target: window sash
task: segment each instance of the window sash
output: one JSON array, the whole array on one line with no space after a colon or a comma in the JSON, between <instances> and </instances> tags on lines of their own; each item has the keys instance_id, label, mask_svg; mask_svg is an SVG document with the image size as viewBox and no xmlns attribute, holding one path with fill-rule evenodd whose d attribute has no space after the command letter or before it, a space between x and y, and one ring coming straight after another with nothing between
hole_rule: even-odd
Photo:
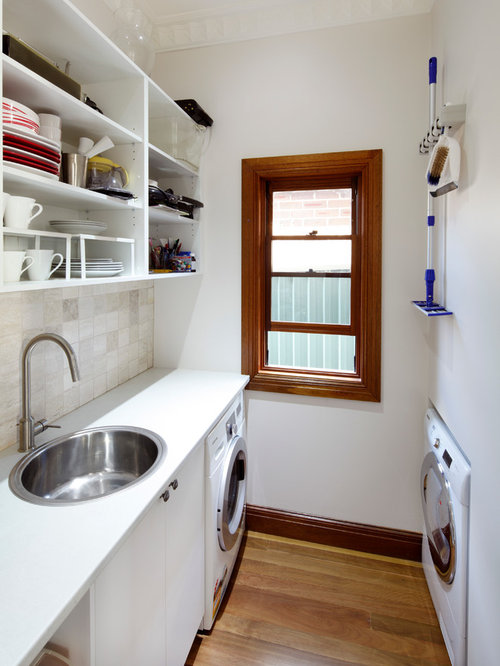
<instances>
[{"instance_id":1,"label":"window sash","mask_svg":"<svg viewBox=\"0 0 500 666\"><path fill-rule=\"evenodd\" d=\"M266 268L265 325L266 339L268 332L274 331L317 334L356 336L357 332L357 319L355 309L360 297L356 290L360 287L354 277L358 268L359 253L356 251L358 246L357 229L357 199L358 179L356 175L340 179L332 178L329 184L314 186L309 182L307 186L301 187L300 182L292 181L285 186L281 181L270 181L267 185L266 208L265 212L266 226L265 246ZM294 271L292 275L304 277L339 277L340 275L351 278L349 311L351 316L349 324L334 323L277 321L272 319L272 278L281 275L287 275L287 271L272 271L272 245L274 240L293 242L306 240L312 243L330 241L349 242L351 246L351 265L349 271L316 271ZM317 235L298 235L280 236L273 235L273 196L275 192L320 190L325 189L344 189L348 187L351 191L351 234L323 236ZM273 368L268 364L268 356L266 347L265 367Z\"/></svg>"}]
</instances>

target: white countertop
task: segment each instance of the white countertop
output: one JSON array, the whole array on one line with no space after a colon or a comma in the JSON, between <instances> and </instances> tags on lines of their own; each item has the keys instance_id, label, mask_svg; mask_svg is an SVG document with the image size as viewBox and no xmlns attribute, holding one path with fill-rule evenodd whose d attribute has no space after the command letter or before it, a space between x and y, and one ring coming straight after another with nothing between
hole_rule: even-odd
<instances>
[{"instance_id":1,"label":"white countertop","mask_svg":"<svg viewBox=\"0 0 500 666\"><path fill-rule=\"evenodd\" d=\"M12 447L0 453L0 665L5 666L25 666L31 661L86 592L98 573L148 508L167 486L167 482L187 456L217 421L232 400L247 382L247 377L238 374L184 370L169 370L153 368L58 420L62 430L50 430L37 436L37 445L76 430L103 425L128 425L148 428L163 437L168 447L167 456L159 468L140 483L108 497L68 506L41 506L28 503L16 497L8 487L8 476L15 463L23 456Z\"/></svg>"}]
</instances>

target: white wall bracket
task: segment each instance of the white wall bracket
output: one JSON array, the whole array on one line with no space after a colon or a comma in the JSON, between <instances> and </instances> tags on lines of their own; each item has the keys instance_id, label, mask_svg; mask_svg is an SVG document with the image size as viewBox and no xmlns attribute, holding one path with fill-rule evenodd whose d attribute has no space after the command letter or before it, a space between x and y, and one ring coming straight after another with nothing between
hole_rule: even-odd
<instances>
[{"instance_id":1,"label":"white wall bracket","mask_svg":"<svg viewBox=\"0 0 500 666\"><path fill-rule=\"evenodd\" d=\"M419 154L427 154L438 140L443 128L449 128L454 132L465 122L466 114L466 104L457 105L447 104L442 107L441 111L432 127L420 143L419 150Z\"/></svg>"}]
</instances>

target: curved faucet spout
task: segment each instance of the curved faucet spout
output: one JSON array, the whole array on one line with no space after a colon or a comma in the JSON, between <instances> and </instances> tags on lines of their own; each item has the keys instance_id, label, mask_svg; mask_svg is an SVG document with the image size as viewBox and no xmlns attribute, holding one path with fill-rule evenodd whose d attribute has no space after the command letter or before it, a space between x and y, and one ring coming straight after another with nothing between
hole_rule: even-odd
<instances>
[{"instance_id":1,"label":"curved faucet spout","mask_svg":"<svg viewBox=\"0 0 500 666\"><path fill-rule=\"evenodd\" d=\"M39 342L46 341L51 341L59 345L66 355L73 382L79 381L80 377L76 355L73 348L67 340L58 334L52 333L43 333L36 336L29 341L24 349L22 356L22 398L21 411L22 415L19 424L20 428L19 447L19 451L24 452L34 448L34 439L36 435L47 429L46 421L42 419L36 423L31 415L31 357L33 349Z\"/></svg>"}]
</instances>

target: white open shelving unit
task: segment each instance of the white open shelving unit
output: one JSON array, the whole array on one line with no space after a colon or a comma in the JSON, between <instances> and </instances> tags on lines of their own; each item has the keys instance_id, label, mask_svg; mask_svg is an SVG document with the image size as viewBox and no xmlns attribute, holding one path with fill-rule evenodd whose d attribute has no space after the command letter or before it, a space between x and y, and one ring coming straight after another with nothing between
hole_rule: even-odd
<instances>
[{"instance_id":1,"label":"white open shelving unit","mask_svg":"<svg viewBox=\"0 0 500 666\"><path fill-rule=\"evenodd\" d=\"M30 172L2 160L1 166L3 190L9 194L32 197L44 206L43 210L26 231L3 227L0 236L0 262L3 250L43 247L63 253L69 266L71 256L110 257L123 262L124 270L118 277L69 277L36 282L23 279L16 283L5 283L0 269L0 292L115 281L188 277L199 273L200 235L200 219L187 219L164 206L148 207L148 179L156 180L162 188L172 188L175 193L200 199L198 167L173 156L176 136L179 131L196 134L196 125L172 99L125 55L68 0L3 0L2 30L22 40L61 66L67 60L70 64L70 75L103 112L97 111L2 53L2 96L14 99L38 112L54 113L62 117L62 152L75 152L79 137L85 135L95 141L107 134L116 145L104 155L126 168L130 179L127 189L134 193L134 199L125 200L69 185L44 175ZM183 249L192 251L197 258L196 273L149 273L149 237L181 239ZM50 220L97 220L107 224L106 235L76 235L57 233L51 230Z\"/></svg>"}]
</instances>

